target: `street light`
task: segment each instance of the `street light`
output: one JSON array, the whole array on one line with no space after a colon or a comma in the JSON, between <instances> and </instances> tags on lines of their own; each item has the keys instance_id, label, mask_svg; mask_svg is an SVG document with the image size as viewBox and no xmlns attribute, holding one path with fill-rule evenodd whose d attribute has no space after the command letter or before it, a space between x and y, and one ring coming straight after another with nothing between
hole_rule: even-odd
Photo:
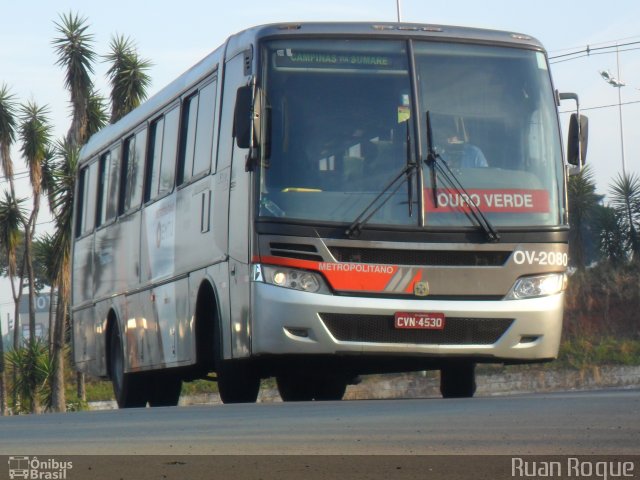
<instances>
[{"instance_id":1,"label":"street light","mask_svg":"<svg viewBox=\"0 0 640 480\"><path fill-rule=\"evenodd\" d=\"M623 124L621 93L621 88L627 85L620 78L620 73L619 50L617 44L616 46L617 77L615 76L608 70L603 70L599 71L602 78L609 84L618 90L618 104L619 114L620 136L622 167L623 176L626 176L624 143Z\"/></svg>"}]
</instances>

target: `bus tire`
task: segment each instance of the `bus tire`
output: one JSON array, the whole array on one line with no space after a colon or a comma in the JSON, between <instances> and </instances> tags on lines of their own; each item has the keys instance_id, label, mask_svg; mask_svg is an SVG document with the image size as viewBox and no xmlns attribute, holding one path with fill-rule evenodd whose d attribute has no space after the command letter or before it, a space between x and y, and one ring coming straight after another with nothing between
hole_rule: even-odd
<instances>
[{"instance_id":1,"label":"bus tire","mask_svg":"<svg viewBox=\"0 0 640 480\"><path fill-rule=\"evenodd\" d=\"M313 390L314 390L314 400L319 401L333 401L342 400L347 388L348 381L346 378L333 376L321 376L315 379Z\"/></svg>"},{"instance_id":2,"label":"bus tire","mask_svg":"<svg viewBox=\"0 0 640 480\"><path fill-rule=\"evenodd\" d=\"M173 373L167 372L156 372L149 379L149 406L154 407L177 406L178 404L182 388L182 381L181 377Z\"/></svg>"},{"instance_id":3,"label":"bus tire","mask_svg":"<svg viewBox=\"0 0 640 480\"><path fill-rule=\"evenodd\" d=\"M282 400L286 402L312 401L314 397L314 393L312 387L311 379L303 376L287 374L289 375L280 375L276 376L276 382L278 390Z\"/></svg>"},{"instance_id":4,"label":"bus tire","mask_svg":"<svg viewBox=\"0 0 640 480\"><path fill-rule=\"evenodd\" d=\"M111 328L110 341L110 374L116 400L119 408L134 408L145 407L147 402L148 386L148 375L145 373L124 373L124 353L121 336L116 325Z\"/></svg>"},{"instance_id":5,"label":"bus tire","mask_svg":"<svg viewBox=\"0 0 640 480\"><path fill-rule=\"evenodd\" d=\"M470 398L474 396L476 390L475 367L475 363L471 362L461 362L447 365L441 368L440 373L440 390L443 398Z\"/></svg>"},{"instance_id":6,"label":"bus tire","mask_svg":"<svg viewBox=\"0 0 640 480\"><path fill-rule=\"evenodd\" d=\"M251 363L246 361L225 360L218 363L216 372L219 394L222 402L226 404L237 403L255 403L259 394L260 384L260 377Z\"/></svg>"}]
</instances>

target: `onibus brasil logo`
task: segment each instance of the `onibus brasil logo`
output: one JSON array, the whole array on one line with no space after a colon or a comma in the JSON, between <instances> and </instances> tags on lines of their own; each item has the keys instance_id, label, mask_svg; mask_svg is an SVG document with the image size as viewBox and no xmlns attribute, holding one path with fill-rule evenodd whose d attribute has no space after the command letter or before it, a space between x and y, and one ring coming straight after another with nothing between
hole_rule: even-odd
<instances>
[{"instance_id":1,"label":"onibus brasil logo","mask_svg":"<svg viewBox=\"0 0 640 480\"><path fill-rule=\"evenodd\" d=\"M43 480L63 480L67 479L67 471L73 468L72 462L68 461L60 461L51 458L43 459L38 459L38 457L20 456L10 456L8 461L9 473L9 477L11 480L20 478L24 479Z\"/></svg>"}]
</instances>

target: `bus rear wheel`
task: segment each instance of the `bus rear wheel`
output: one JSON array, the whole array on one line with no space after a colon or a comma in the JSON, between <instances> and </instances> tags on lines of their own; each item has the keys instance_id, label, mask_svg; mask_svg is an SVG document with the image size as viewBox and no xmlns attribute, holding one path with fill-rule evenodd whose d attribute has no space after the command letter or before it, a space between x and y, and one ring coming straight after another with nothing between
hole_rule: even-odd
<instances>
[{"instance_id":1,"label":"bus rear wheel","mask_svg":"<svg viewBox=\"0 0 640 480\"><path fill-rule=\"evenodd\" d=\"M223 403L255 403L259 394L260 384L260 377L258 373L250 362L244 361L225 360L219 362L216 371L219 395Z\"/></svg>"},{"instance_id":2,"label":"bus rear wheel","mask_svg":"<svg viewBox=\"0 0 640 480\"><path fill-rule=\"evenodd\" d=\"M474 396L476 390L475 367L475 363L471 362L461 362L447 365L441 368L440 373L440 390L443 398L469 398Z\"/></svg>"},{"instance_id":3,"label":"bus rear wheel","mask_svg":"<svg viewBox=\"0 0 640 480\"><path fill-rule=\"evenodd\" d=\"M147 402L148 378L147 374L143 373L125 373L124 368L124 351L121 336L116 325L111 329L110 342L110 373L115 397L119 408L128 408L145 407Z\"/></svg>"}]
</instances>

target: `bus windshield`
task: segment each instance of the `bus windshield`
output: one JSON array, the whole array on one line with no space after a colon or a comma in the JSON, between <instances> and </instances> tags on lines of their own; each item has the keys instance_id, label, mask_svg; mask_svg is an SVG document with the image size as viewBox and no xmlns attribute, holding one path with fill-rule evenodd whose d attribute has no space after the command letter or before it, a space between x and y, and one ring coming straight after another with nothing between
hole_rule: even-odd
<instances>
[{"instance_id":1,"label":"bus windshield","mask_svg":"<svg viewBox=\"0 0 640 480\"><path fill-rule=\"evenodd\" d=\"M555 103L545 56L535 51L502 47L430 42L414 42L418 100L412 96L407 43L401 41L353 40L291 40L270 41L264 48L265 70L263 80L268 116L259 179L259 216L298 220L351 223L382 193L382 203L366 222L370 225L418 226L422 217L426 227L469 227L472 223L466 202L474 202L495 227L552 226L562 223L564 207L562 157ZM424 170L422 190L424 211L419 213L418 176L410 176L394 188L384 189L409 163L416 161ZM465 189L454 188L426 163L429 145ZM416 134L421 135L422 159L415 159ZM427 140L426 114L430 116L431 134Z\"/></svg>"}]
</instances>

